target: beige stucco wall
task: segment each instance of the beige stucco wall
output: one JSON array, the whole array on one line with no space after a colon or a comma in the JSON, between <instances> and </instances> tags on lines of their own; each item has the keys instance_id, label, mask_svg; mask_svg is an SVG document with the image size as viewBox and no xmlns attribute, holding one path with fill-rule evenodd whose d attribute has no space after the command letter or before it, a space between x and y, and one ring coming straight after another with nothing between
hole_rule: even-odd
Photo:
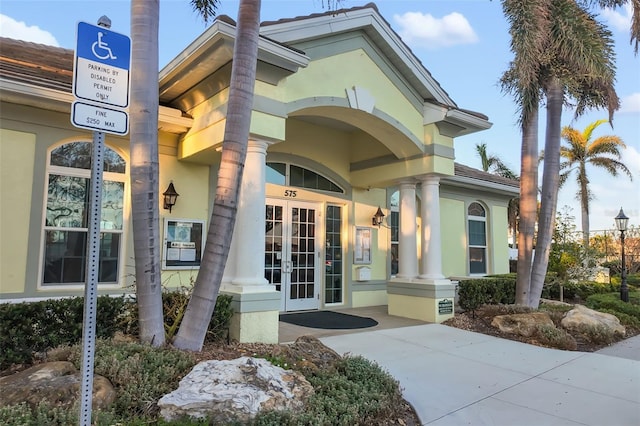
<instances>
[{"instance_id":1,"label":"beige stucco wall","mask_svg":"<svg viewBox=\"0 0 640 426\"><path fill-rule=\"evenodd\" d=\"M443 276L447 277L463 275L467 275L467 240L465 226L465 206L463 201L449 198L441 198L440 202L441 212L442 263Z\"/></svg>"},{"instance_id":2,"label":"beige stucco wall","mask_svg":"<svg viewBox=\"0 0 640 426\"><path fill-rule=\"evenodd\" d=\"M509 273L508 232L508 222L507 207L493 204L490 208L491 219L488 231L491 239L493 251L492 252L492 257L490 260L492 264L491 273L496 274Z\"/></svg>"},{"instance_id":3,"label":"beige stucco wall","mask_svg":"<svg viewBox=\"0 0 640 426\"><path fill-rule=\"evenodd\" d=\"M209 200L208 196L209 186L209 166L190 163L181 162L173 155L160 155L160 174L159 181L160 195L159 199L160 205L160 229L163 254L164 256L164 225L166 220L185 219L204 220L204 225L205 240L209 222ZM167 288L190 287L195 280L198 273L197 269L184 270L162 269L162 284ZM171 213L163 208L163 199L161 194L165 191L171 180L179 196Z\"/></svg>"},{"instance_id":4,"label":"beige stucco wall","mask_svg":"<svg viewBox=\"0 0 640 426\"><path fill-rule=\"evenodd\" d=\"M322 96L346 98L346 90L353 89L354 85L366 89L374 99L376 108L392 116L419 138L423 138L422 111L418 111L389 79L363 49L359 49L314 60L305 68L287 78L285 85L286 101L290 102L295 100Z\"/></svg>"},{"instance_id":5,"label":"beige stucco wall","mask_svg":"<svg viewBox=\"0 0 640 426\"><path fill-rule=\"evenodd\" d=\"M372 227L372 217L376 213L378 206L385 208L386 200L386 191L379 189L364 190L358 189L353 189L353 196L354 213L353 222L353 226L349 227L350 242L350 251L347 256L347 265L351 265L351 273L355 283L356 275L356 268L363 266L368 266L371 270L371 281L384 280L388 279L387 268L388 261L387 254L390 246L389 233L387 228L383 227ZM356 227L362 227L369 228L371 232L371 264L354 264L354 255L355 233ZM384 214L389 215L386 209Z\"/></svg>"},{"instance_id":6,"label":"beige stucco wall","mask_svg":"<svg viewBox=\"0 0 640 426\"><path fill-rule=\"evenodd\" d=\"M29 228L29 213L31 209L31 197L33 185L33 176L36 140L36 134L0 129L0 236L0 288L2 293L19 293L24 291L26 276Z\"/></svg>"}]
</instances>

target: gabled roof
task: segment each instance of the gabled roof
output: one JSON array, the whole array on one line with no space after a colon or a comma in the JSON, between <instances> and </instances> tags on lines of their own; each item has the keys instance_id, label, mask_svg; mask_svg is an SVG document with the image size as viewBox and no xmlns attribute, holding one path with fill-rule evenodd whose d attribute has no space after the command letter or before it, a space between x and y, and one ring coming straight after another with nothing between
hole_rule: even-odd
<instances>
[{"instance_id":1,"label":"gabled roof","mask_svg":"<svg viewBox=\"0 0 640 426\"><path fill-rule=\"evenodd\" d=\"M265 22L261 23L261 34L268 36L289 45L295 45L309 40L348 32L363 31L402 74L405 79L416 89L420 92L423 100L451 107L457 107L455 103L403 41L379 12L374 2L362 6L339 10Z\"/></svg>"},{"instance_id":2,"label":"gabled roof","mask_svg":"<svg viewBox=\"0 0 640 426\"><path fill-rule=\"evenodd\" d=\"M73 73L73 60L74 54L73 50L39 44L8 38L0 37L0 72L2 77L21 82L36 84L43 87L71 92Z\"/></svg>"},{"instance_id":3,"label":"gabled roof","mask_svg":"<svg viewBox=\"0 0 640 426\"><path fill-rule=\"evenodd\" d=\"M72 103L75 99L72 93L74 57L74 50L0 37L0 101L21 104L61 112L70 113ZM159 112L160 128L168 132L181 134L189 129L192 120L182 116L180 111L161 106Z\"/></svg>"},{"instance_id":4,"label":"gabled roof","mask_svg":"<svg viewBox=\"0 0 640 426\"><path fill-rule=\"evenodd\" d=\"M411 88L416 91L422 103L431 104L442 109L442 116L438 125L443 134L449 134L454 137L489 128L488 117L481 113L460 108L456 104L379 12L375 3L369 3L363 6L261 23L261 34L287 45L299 46L314 40L351 32L361 31L389 61Z\"/></svg>"},{"instance_id":5,"label":"gabled roof","mask_svg":"<svg viewBox=\"0 0 640 426\"><path fill-rule=\"evenodd\" d=\"M74 50L0 37L0 84L1 100L21 103L35 106L39 103L46 104L51 110L51 103L57 103L60 107L53 110L69 112L69 104L73 101L72 88ZM456 163L455 168L455 176L445 178L446 182L456 185L477 184L484 186L504 189L511 193L516 193L519 186L518 181L508 179ZM170 115L168 110L165 115Z\"/></svg>"},{"instance_id":6,"label":"gabled roof","mask_svg":"<svg viewBox=\"0 0 640 426\"><path fill-rule=\"evenodd\" d=\"M451 176L443 178L443 183L459 187L465 187L475 189L479 186L489 189L494 192L512 196L517 196L519 193L520 181L507 178L457 163L454 163L454 176Z\"/></svg>"}]
</instances>

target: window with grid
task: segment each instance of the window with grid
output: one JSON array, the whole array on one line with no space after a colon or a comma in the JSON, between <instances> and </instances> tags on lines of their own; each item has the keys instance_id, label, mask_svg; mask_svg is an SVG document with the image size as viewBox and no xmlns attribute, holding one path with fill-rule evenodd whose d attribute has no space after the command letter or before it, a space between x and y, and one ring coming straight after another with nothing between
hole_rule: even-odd
<instances>
[{"instance_id":1,"label":"window with grid","mask_svg":"<svg viewBox=\"0 0 640 426\"><path fill-rule=\"evenodd\" d=\"M486 223L486 210L481 204L474 202L469 205L467 213L468 225L469 257L469 270L470 274L487 274L487 246Z\"/></svg>"},{"instance_id":2,"label":"window with grid","mask_svg":"<svg viewBox=\"0 0 640 426\"><path fill-rule=\"evenodd\" d=\"M341 217L342 207L333 205L327 205L326 214L326 249L325 272L325 304L339 303L343 303L343 274L342 253L343 255L341 234L342 222Z\"/></svg>"},{"instance_id":3,"label":"window with grid","mask_svg":"<svg viewBox=\"0 0 640 426\"><path fill-rule=\"evenodd\" d=\"M284 163L268 162L266 172L266 181L272 184L293 186L303 188L331 192L344 194L344 189L329 179L311 170L291 164Z\"/></svg>"},{"instance_id":4,"label":"window with grid","mask_svg":"<svg viewBox=\"0 0 640 426\"><path fill-rule=\"evenodd\" d=\"M50 152L47 173L47 186L46 211L44 215L42 284L46 286L55 285L83 285L86 281L86 255L88 240L89 197L92 154L92 142L73 142L56 147ZM98 283L103 284L114 284L118 283L122 246L126 161L111 148L105 147L104 152L102 197L99 252Z\"/></svg>"}]
</instances>

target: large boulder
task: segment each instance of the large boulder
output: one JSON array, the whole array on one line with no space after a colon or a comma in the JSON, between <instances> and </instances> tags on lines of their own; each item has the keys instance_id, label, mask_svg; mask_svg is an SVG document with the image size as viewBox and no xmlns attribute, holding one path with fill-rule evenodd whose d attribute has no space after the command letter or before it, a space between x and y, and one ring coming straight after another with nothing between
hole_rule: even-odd
<instances>
[{"instance_id":1,"label":"large boulder","mask_svg":"<svg viewBox=\"0 0 640 426\"><path fill-rule=\"evenodd\" d=\"M530 337L536 334L540 326L546 326L555 327L554 324L549 315L543 312L531 312L529 313L525 313L495 316L490 324L501 331L526 337Z\"/></svg>"},{"instance_id":2,"label":"large boulder","mask_svg":"<svg viewBox=\"0 0 640 426\"><path fill-rule=\"evenodd\" d=\"M609 330L613 333L621 336L625 336L625 327L621 325L619 319L614 315L593 310L582 305L575 305L573 309L567 312L561 321L561 326L566 329L579 332L583 332L586 327L603 327Z\"/></svg>"},{"instance_id":3,"label":"large boulder","mask_svg":"<svg viewBox=\"0 0 640 426\"><path fill-rule=\"evenodd\" d=\"M35 407L42 401L61 407L72 407L80 397L81 375L70 361L54 361L39 364L17 373L8 376L0 377L0 406L6 406L27 402L30 406ZM105 409L115 400L116 392L108 379L98 375L94 375L93 386L92 406L96 409Z\"/></svg>"},{"instance_id":4,"label":"large boulder","mask_svg":"<svg viewBox=\"0 0 640 426\"><path fill-rule=\"evenodd\" d=\"M275 366L265 359L249 357L242 357L234 360L206 361L197 364L190 373L181 380L178 389L162 397L158 403L161 416L168 421L176 420L183 417L210 418L216 424L224 424L236 420L247 422L261 411L272 410L285 410L298 411L302 409L308 398L315 391L302 374Z\"/></svg>"},{"instance_id":5,"label":"large boulder","mask_svg":"<svg viewBox=\"0 0 640 426\"><path fill-rule=\"evenodd\" d=\"M314 373L318 371L324 371L332 369L337 362L342 358L338 353L323 344L320 340L315 337L307 335L304 335L297 338L293 344L285 345L280 345L275 348L272 355L275 357L285 359L291 365L296 364L296 369L306 373Z\"/></svg>"}]
</instances>

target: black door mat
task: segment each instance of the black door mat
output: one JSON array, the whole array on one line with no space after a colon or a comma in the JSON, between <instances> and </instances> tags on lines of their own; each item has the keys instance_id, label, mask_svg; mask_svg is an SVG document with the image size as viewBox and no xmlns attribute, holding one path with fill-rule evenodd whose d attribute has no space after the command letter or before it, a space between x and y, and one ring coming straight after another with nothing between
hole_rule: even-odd
<instances>
[{"instance_id":1,"label":"black door mat","mask_svg":"<svg viewBox=\"0 0 640 426\"><path fill-rule=\"evenodd\" d=\"M357 329L373 327L379 323L371 318L352 315L331 311L312 311L310 312L305 312L286 314L280 314L279 320L286 323L312 328L323 329Z\"/></svg>"}]
</instances>

